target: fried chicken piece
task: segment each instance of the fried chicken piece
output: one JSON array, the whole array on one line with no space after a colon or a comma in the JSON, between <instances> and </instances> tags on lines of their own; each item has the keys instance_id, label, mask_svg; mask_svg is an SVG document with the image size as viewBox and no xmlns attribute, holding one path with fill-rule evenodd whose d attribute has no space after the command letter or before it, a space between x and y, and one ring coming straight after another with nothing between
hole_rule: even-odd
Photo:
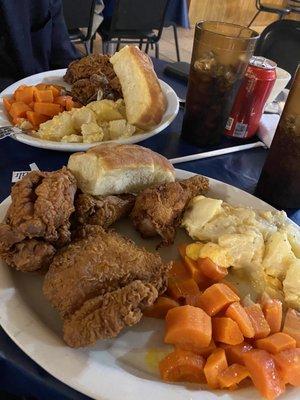
<instances>
[{"instance_id":1,"label":"fried chicken piece","mask_svg":"<svg viewBox=\"0 0 300 400\"><path fill-rule=\"evenodd\" d=\"M170 263L164 264L158 254L149 253L145 249L137 247L130 239L123 237L111 230L107 232L98 225L87 225L80 231L79 238L61 250L54 258L45 277L43 291L47 298L60 313L63 318L72 314L82 306L84 302L92 298L125 286L135 280L140 280L146 283L150 283L161 293L165 290L168 270L172 267Z\"/></svg>"},{"instance_id":2,"label":"fried chicken piece","mask_svg":"<svg viewBox=\"0 0 300 400\"><path fill-rule=\"evenodd\" d=\"M76 181L73 175L64 167L64 168L55 172L49 172L33 171L28 174L20 181L16 183L11 192L12 202L8 210L4 223L0 224L0 257L4 258L8 264L24 271L40 269L42 261L51 261L51 257L54 255L53 248L62 246L70 241L70 216L74 210L74 198L76 190ZM29 252L34 249L36 254L28 261ZM27 239L39 238L39 242L27 240ZM42 255L47 254L49 258ZM24 256L24 260L20 259ZM42 239L44 243L42 246Z\"/></svg>"},{"instance_id":3,"label":"fried chicken piece","mask_svg":"<svg viewBox=\"0 0 300 400\"><path fill-rule=\"evenodd\" d=\"M133 325L139 322L142 316L142 309L153 304L158 295L156 288L151 284L147 283L145 284L139 280L135 280L127 285L112 292L108 292L101 296L96 297L86 301L71 317L65 320L63 325L64 339L67 344L72 347L80 347L94 344L97 340L116 337L124 327Z\"/></svg>"},{"instance_id":4,"label":"fried chicken piece","mask_svg":"<svg viewBox=\"0 0 300 400\"><path fill-rule=\"evenodd\" d=\"M44 241L33 239L27 239L15 244L9 250L2 252L1 256L4 261L10 266L22 271L29 272L39 269L48 267L56 251L53 245Z\"/></svg>"},{"instance_id":5,"label":"fried chicken piece","mask_svg":"<svg viewBox=\"0 0 300 400\"><path fill-rule=\"evenodd\" d=\"M191 199L197 195L205 193L208 189L209 183L207 178L198 175L182 181L168 183L155 187L151 187L146 189L139 194L136 199L135 205L131 214L131 218L136 229L141 233L142 237L152 237L158 235L163 239L160 245L169 245L173 243L176 232L176 228L180 225L182 214L185 208Z\"/></svg>"},{"instance_id":6,"label":"fried chicken piece","mask_svg":"<svg viewBox=\"0 0 300 400\"><path fill-rule=\"evenodd\" d=\"M121 218L128 215L131 211L134 205L135 199L135 195L127 194L116 196L93 196L86 194L79 194L75 199L75 220L81 224L101 225L103 228L107 228Z\"/></svg>"}]
</instances>

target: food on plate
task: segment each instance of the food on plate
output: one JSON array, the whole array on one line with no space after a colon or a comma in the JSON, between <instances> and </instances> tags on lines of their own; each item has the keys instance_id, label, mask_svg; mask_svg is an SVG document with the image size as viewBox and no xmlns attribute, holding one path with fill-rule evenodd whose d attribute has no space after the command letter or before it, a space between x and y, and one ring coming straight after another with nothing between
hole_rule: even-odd
<instances>
[{"instance_id":1,"label":"food on plate","mask_svg":"<svg viewBox=\"0 0 300 400\"><path fill-rule=\"evenodd\" d=\"M196 196L190 202L183 217L182 224L192 238L201 241L188 246L188 255L195 260L204 257L204 250L208 253L206 255L222 267L231 266L240 276L244 275L247 279L251 279L253 286L258 294L265 292L284 301L289 306L300 310L300 260L299 256L300 242L300 230L288 222L284 212L276 211L257 211L250 208L232 206L221 200L209 198L202 196ZM223 253L224 258L226 253L227 260L217 260L216 257ZM217 254L212 254L214 249Z\"/></svg>"},{"instance_id":2,"label":"food on plate","mask_svg":"<svg viewBox=\"0 0 300 400\"><path fill-rule=\"evenodd\" d=\"M138 247L130 240L112 231L105 232L101 227L93 225L86 225L75 240L55 256L45 277L43 290L46 297L57 310L64 319L64 327L65 339L70 346L75 347L85 346L93 343L97 340L116 336L123 327L138 322L142 315L141 310L144 306L152 304L159 294L165 290L166 284L167 272L171 264L164 264L158 254L152 254L143 249ZM136 303L136 291L139 292L139 288L149 294ZM127 307L125 298L132 299L133 307ZM98 305L102 310L100 319ZM130 286L134 281L136 285ZM91 322L86 324L83 320ZM106 304L110 301L111 305Z\"/></svg>"},{"instance_id":3,"label":"food on plate","mask_svg":"<svg viewBox=\"0 0 300 400\"><path fill-rule=\"evenodd\" d=\"M48 172L32 171L21 180L14 185L11 193L12 201L5 218L4 222L0 224L0 257L9 265L23 271L33 271L47 266L50 262L57 248L61 247L69 242L71 238L69 217L74 210L74 198L77 187L75 177L65 168L54 172Z\"/></svg>"},{"instance_id":4,"label":"food on plate","mask_svg":"<svg viewBox=\"0 0 300 400\"><path fill-rule=\"evenodd\" d=\"M300 386L300 348L293 349L289 349L283 351L278 354L274 355L275 364L277 368L284 383L292 385L298 387Z\"/></svg>"},{"instance_id":5,"label":"food on plate","mask_svg":"<svg viewBox=\"0 0 300 400\"><path fill-rule=\"evenodd\" d=\"M207 192L209 183L207 178L198 175L182 181L167 183L158 186L147 188L138 195L133 210L131 214L131 218L136 229L140 232L143 237L152 237L158 235L162 238L162 244L167 245L171 244L175 238L176 229L180 224L183 211L190 200L195 196Z\"/></svg>"},{"instance_id":6,"label":"food on plate","mask_svg":"<svg viewBox=\"0 0 300 400\"><path fill-rule=\"evenodd\" d=\"M14 93L12 98L6 97L3 100L4 106L11 119L13 124L25 130L30 130L34 131L38 130L40 125L63 111L81 107L81 104L74 102L72 96L66 95L65 89L61 86L43 83L33 86L29 86L23 85L19 86Z\"/></svg>"},{"instance_id":7,"label":"food on plate","mask_svg":"<svg viewBox=\"0 0 300 400\"><path fill-rule=\"evenodd\" d=\"M288 334L296 340L297 347L300 347L300 313L293 309L289 308L287 311L284 322L283 328L283 332Z\"/></svg>"},{"instance_id":8,"label":"food on plate","mask_svg":"<svg viewBox=\"0 0 300 400\"><path fill-rule=\"evenodd\" d=\"M110 140L129 137L140 131L137 128L127 122L123 100L119 100L115 102L111 100L102 100L100 101L95 101L78 109L73 109L69 111L65 111L53 117L52 119L41 124L35 136L47 140L67 142L86 143L100 142Z\"/></svg>"},{"instance_id":9,"label":"food on plate","mask_svg":"<svg viewBox=\"0 0 300 400\"><path fill-rule=\"evenodd\" d=\"M104 228L108 227L121 218L128 215L131 211L134 205L135 199L135 195L127 194L116 196L93 196L82 193L75 198L75 220L80 224L85 224L98 225Z\"/></svg>"},{"instance_id":10,"label":"food on plate","mask_svg":"<svg viewBox=\"0 0 300 400\"><path fill-rule=\"evenodd\" d=\"M68 83L72 85L71 92L72 95L76 100L85 105L92 101L97 100L97 95L100 90L102 94L102 99L116 100L123 97L120 82L114 71L113 67L110 61L110 56L98 54L93 54L74 61L69 64L64 79Z\"/></svg>"},{"instance_id":11,"label":"food on plate","mask_svg":"<svg viewBox=\"0 0 300 400\"><path fill-rule=\"evenodd\" d=\"M119 80L121 85L125 103L128 122L144 130L148 130L161 122L167 103L154 70L151 59L136 46L126 46L111 57L110 61L113 65L114 70Z\"/></svg>"},{"instance_id":12,"label":"food on plate","mask_svg":"<svg viewBox=\"0 0 300 400\"><path fill-rule=\"evenodd\" d=\"M137 193L149 186L175 181L175 171L173 167L166 158L146 148L135 145L124 145L112 143L108 143L91 148L85 153L81 152L71 155L68 162L68 167L77 180L78 187L85 193L96 195L107 195L127 193Z\"/></svg>"}]
</instances>

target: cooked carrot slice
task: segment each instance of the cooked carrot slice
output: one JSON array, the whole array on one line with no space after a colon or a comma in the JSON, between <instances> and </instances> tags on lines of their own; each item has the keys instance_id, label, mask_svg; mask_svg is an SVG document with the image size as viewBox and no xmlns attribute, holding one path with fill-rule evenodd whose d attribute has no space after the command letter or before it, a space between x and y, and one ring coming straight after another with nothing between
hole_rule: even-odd
<instances>
[{"instance_id":1,"label":"cooked carrot slice","mask_svg":"<svg viewBox=\"0 0 300 400\"><path fill-rule=\"evenodd\" d=\"M232 291L228 286L222 283L217 283L212 285L203 292L200 299L201 303L201 307L211 316L215 315L227 306L232 303L240 300L239 296Z\"/></svg>"},{"instance_id":2,"label":"cooked carrot slice","mask_svg":"<svg viewBox=\"0 0 300 400\"><path fill-rule=\"evenodd\" d=\"M296 340L289 335L285 333L281 332L277 332L265 338L260 339L255 342L255 347L265 350L273 354L275 354L288 349L296 348Z\"/></svg>"},{"instance_id":3,"label":"cooked carrot slice","mask_svg":"<svg viewBox=\"0 0 300 400\"><path fill-rule=\"evenodd\" d=\"M177 261L173 261L173 264L171 269L168 274L173 277L180 279L186 279L191 278L190 274L187 269L185 265L182 261L178 260Z\"/></svg>"},{"instance_id":4,"label":"cooked carrot slice","mask_svg":"<svg viewBox=\"0 0 300 400\"><path fill-rule=\"evenodd\" d=\"M295 310L290 308L287 312L286 315L282 332L286 333L292 337L296 340L296 346L300 348L300 313Z\"/></svg>"},{"instance_id":5,"label":"cooked carrot slice","mask_svg":"<svg viewBox=\"0 0 300 400\"><path fill-rule=\"evenodd\" d=\"M66 103L67 99L72 99L72 97L67 95L61 95L63 96L58 96L54 98L54 103L58 104L65 108L66 107Z\"/></svg>"},{"instance_id":6,"label":"cooked carrot slice","mask_svg":"<svg viewBox=\"0 0 300 400\"><path fill-rule=\"evenodd\" d=\"M205 362L203 357L198 354L193 353L189 351L181 350L177 350L167 355L159 364L159 368L161 377L164 381L177 382L184 382L201 383L205 382L203 370Z\"/></svg>"},{"instance_id":7,"label":"cooked carrot slice","mask_svg":"<svg viewBox=\"0 0 300 400\"><path fill-rule=\"evenodd\" d=\"M243 335L236 322L230 318L224 317L219 318L215 316L212 320L212 331L213 339L216 341L232 345L236 345L242 343L244 339Z\"/></svg>"},{"instance_id":8,"label":"cooked carrot slice","mask_svg":"<svg viewBox=\"0 0 300 400\"><path fill-rule=\"evenodd\" d=\"M61 111L61 106L58 104L50 103L36 102L34 105L34 111L40 114L45 115L52 117L55 115L59 114Z\"/></svg>"},{"instance_id":9,"label":"cooked carrot slice","mask_svg":"<svg viewBox=\"0 0 300 400\"><path fill-rule=\"evenodd\" d=\"M225 370L228 366L224 349L218 348L208 357L208 358L206 363L204 367L204 374L206 378L208 384L211 389L216 389L220 387L218 377L221 372Z\"/></svg>"},{"instance_id":10,"label":"cooked carrot slice","mask_svg":"<svg viewBox=\"0 0 300 400\"><path fill-rule=\"evenodd\" d=\"M192 306L187 305L174 308L168 311L166 318L166 330L164 339L165 343L183 345L193 345L201 347L207 347L210 343L212 336L211 319L202 309Z\"/></svg>"},{"instance_id":11,"label":"cooked carrot slice","mask_svg":"<svg viewBox=\"0 0 300 400\"><path fill-rule=\"evenodd\" d=\"M54 85L49 85L47 89L51 90L54 98L55 98L59 96L60 96L61 92L62 92L61 87ZM69 97L71 97L70 95Z\"/></svg>"},{"instance_id":12,"label":"cooked carrot slice","mask_svg":"<svg viewBox=\"0 0 300 400\"><path fill-rule=\"evenodd\" d=\"M234 363L220 373L218 377L218 380L220 388L231 388L229 389L235 388L237 384L238 384L243 380L250 376L249 372L245 366L235 363Z\"/></svg>"},{"instance_id":13,"label":"cooked carrot slice","mask_svg":"<svg viewBox=\"0 0 300 400\"><path fill-rule=\"evenodd\" d=\"M197 262L186 256L184 258L184 262L188 271L190 275L196 282L199 286L201 288L206 288L210 283L205 275L203 275L203 274L198 266Z\"/></svg>"},{"instance_id":14,"label":"cooked carrot slice","mask_svg":"<svg viewBox=\"0 0 300 400\"><path fill-rule=\"evenodd\" d=\"M191 278L185 279L181 279L170 277L168 280L168 287L167 292L169 296L176 300L181 299L179 298L184 298L189 295L195 295L200 294L200 291L198 286L196 282Z\"/></svg>"},{"instance_id":15,"label":"cooked carrot slice","mask_svg":"<svg viewBox=\"0 0 300 400\"><path fill-rule=\"evenodd\" d=\"M30 104L33 100L34 92L34 87L32 86L27 86L19 90L16 90L15 94L14 96L17 102L22 102L26 104Z\"/></svg>"},{"instance_id":16,"label":"cooked carrot slice","mask_svg":"<svg viewBox=\"0 0 300 400\"><path fill-rule=\"evenodd\" d=\"M282 318L282 302L279 300L275 299L271 299L268 295L264 294L262 297L261 302L262 309L266 320L268 323L270 327L270 332L273 333L279 332L281 330Z\"/></svg>"},{"instance_id":17,"label":"cooked carrot slice","mask_svg":"<svg viewBox=\"0 0 300 400\"><path fill-rule=\"evenodd\" d=\"M37 113L33 111L27 111L26 114L26 118L30 121L32 125L37 126L38 126L42 123L47 121L48 119L49 121L49 117L47 116L42 115Z\"/></svg>"},{"instance_id":18,"label":"cooked carrot slice","mask_svg":"<svg viewBox=\"0 0 300 400\"><path fill-rule=\"evenodd\" d=\"M228 273L227 269L219 266L215 263L209 258L200 258L196 261L200 269L205 276L210 279L214 281L219 281L225 277Z\"/></svg>"},{"instance_id":19,"label":"cooked carrot slice","mask_svg":"<svg viewBox=\"0 0 300 400\"><path fill-rule=\"evenodd\" d=\"M178 250L180 255L183 260L184 260L184 259L186 255L186 248L188 244L182 243L184 244L180 244L178 247Z\"/></svg>"},{"instance_id":20,"label":"cooked carrot slice","mask_svg":"<svg viewBox=\"0 0 300 400\"><path fill-rule=\"evenodd\" d=\"M178 307L179 305L176 301L170 298L164 296L160 296L152 306L148 307L143 310L143 314L148 317L157 318L165 318L166 315L169 310L175 307Z\"/></svg>"},{"instance_id":21,"label":"cooked carrot slice","mask_svg":"<svg viewBox=\"0 0 300 400\"><path fill-rule=\"evenodd\" d=\"M185 304L190 305L196 307L200 307L201 309L200 298L201 294L199 291L199 294L193 295L189 295L185 296Z\"/></svg>"},{"instance_id":22,"label":"cooked carrot slice","mask_svg":"<svg viewBox=\"0 0 300 400\"><path fill-rule=\"evenodd\" d=\"M249 372L254 385L260 392L262 396L269 400L274 400L278 396L284 392L285 386L275 366L275 363L271 355L264 350L254 349L244 353L243 357L245 365Z\"/></svg>"},{"instance_id":23,"label":"cooked carrot slice","mask_svg":"<svg viewBox=\"0 0 300 400\"><path fill-rule=\"evenodd\" d=\"M239 291L237 287L231 282L226 280L227 279L224 279L222 280L218 283L222 283L228 286L233 292L239 296Z\"/></svg>"},{"instance_id":24,"label":"cooked carrot slice","mask_svg":"<svg viewBox=\"0 0 300 400\"><path fill-rule=\"evenodd\" d=\"M243 335L244 336L248 338L253 338L255 333L250 319L244 308L239 302L235 302L235 303L230 304L225 313L225 317L226 316L234 320L238 325Z\"/></svg>"},{"instance_id":25,"label":"cooked carrot slice","mask_svg":"<svg viewBox=\"0 0 300 400\"><path fill-rule=\"evenodd\" d=\"M227 359L229 364L231 364L235 363L243 365L244 364L243 355L245 352L250 351L253 347L249 344L245 342L242 343L237 345L231 346L233 345L226 345L224 346L221 342L220 345L225 351Z\"/></svg>"},{"instance_id":26,"label":"cooked carrot slice","mask_svg":"<svg viewBox=\"0 0 300 400\"><path fill-rule=\"evenodd\" d=\"M270 333L270 328L265 318L261 308L259 304L254 304L249 306L245 307L245 310L249 317L251 322L254 329L254 338L257 339L263 338L269 335Z\"/></svg>"},{"instance_id":27,"label":"cooked carrot slice","mask_svg":"<svg viewBox=\"0 0 300 400\"><path fill-rule=\"evenodd\" d=\"M300 385L300 348L291 349L285 350L275 355L274 356L275 363L278 370L284 382L299 387Z\"/></svg>"},{"instance_id":28,"label":"cooked carrot slice","mask_svg":"<svg viewBox=\"0 0 300 400\"><path fill-rule=\"evenodd\" d=\"M71 99L67 99L66 102L66 110L69 111L73 108L74 108L74 103L72 99L71 97Z\"/></svg>"},{"instance_id":29,"label":"cooked carrot slice","mask_svg":"<svg viewBox=\"0 0 300 400\"><path fill-rule=\"evenodd\" d=\"M49 85L48 84L40 83L36 85L35 84L35 88L42 90L44 90L48 89Z\"/></svg>"},{"instance_id":30,"label":"cooked carrot slice","mask_svg":"<svg viewBox=\"0 0 300 400\"><path fill-rule=\"evenodd\" d=\"M7 112L9 112L10 109L13 102L13 100L7 97L4 97L3 100L3 104Z\"/></svg>"},{"instance_id":31,"label":"cooked carrot slice","mask_svg":"<svg viewBox=\"0 0 300 400\"><path fill-rule=\"evenodd\" d=\"M22 102L13 102L11 106L9 112L12 118L23 117L27 116L26 115L26 112L31 110L29 106L26 104Z\"/></svg>"},{"instance_id":32,"label":"cooked carrot slice","mask_svg":"<svg viewBox=\"0 0 300 400\"><path fill-rule=\"evenodd\" d=\"M43 90L39 89L35 89L34 93L34 97L36 102L49 103L53 103L54 99L53 93L51 90L47 89Z\"/></svg>"},{"instance_id":33,"label":"cooked carrot slice","mask_svg":"<svg viewBox=\"0 0 300 400\"><path fill-rule=\"evenodd\" d=\"M207 347L200 347L196 345L187 344L175 345L175 349L179 349L184 350L191 351L200 355L205 358L207 358L216 348L215 342L212 339L210 343Z\"/></svg>"}]
</instances>

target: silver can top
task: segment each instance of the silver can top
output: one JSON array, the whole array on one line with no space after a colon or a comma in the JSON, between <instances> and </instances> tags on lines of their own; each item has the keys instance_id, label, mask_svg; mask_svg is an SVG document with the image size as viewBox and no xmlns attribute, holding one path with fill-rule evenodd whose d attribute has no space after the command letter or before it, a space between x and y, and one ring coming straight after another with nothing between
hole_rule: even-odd
<instances>
[{"instance_id":1,"label":"silver can top","mask_svg":"<svg viewBox=\"0 0 300 400\"><path fill-rule=\"evenodd\" d=\"M252 56L249 62L250 65L261 68L266 69L275 69L277 65L275 62L264 57L260 56Z\"/></svg>"}]
</instances>

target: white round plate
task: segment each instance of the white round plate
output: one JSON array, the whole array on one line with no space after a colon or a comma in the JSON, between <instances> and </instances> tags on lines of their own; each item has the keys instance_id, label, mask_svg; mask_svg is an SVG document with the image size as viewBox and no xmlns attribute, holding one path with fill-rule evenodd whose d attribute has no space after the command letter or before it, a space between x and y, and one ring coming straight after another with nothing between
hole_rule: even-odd
<instances>
[{"instance_id":1,"label":"white round plate","mask_svg":"<svg viewBox=\"0 0 300 400\"><path fill-rule=\"evenodd\" d=\"M12 96L15 90L21 85L35 85L39 83L51 83L60 85L70 89L70 86L62 79L67 69L60 69L40 73L22 79L8 87L0 93L0 126L10 126L12 125L3 106L3 97L8 96ZM162 90L166 97L167 101L167 108L163 116L161 123L151 130L141 134L134 135L130 137L116 140L109 142L116 142L125 144L133 143L137 143L147 139L157 134L169 126L176 116L179 109L179 103L177 95L174 91L168 84L161 80L159 80ZM105 142L83 143L67 143L44 140L25 134L18 134L11 137L27 145L35 147L60 151L76 152L77 151L85 151L89 148Z\"/></svg>"},{"instance_id":2,"label":"white round plate","mask_svg":"<svg viewBox=\"0 0 300 400\"><path fill-rule=\"evenodd\" d=\"M116 339L99 341L92 348L72 349L66 346L62 339L61 322L57 314L51 307L42 294L42 283L43 279L42 275L17 272L0 261L0 322L4 330L23 351L48 372L61 381L73 388L95 399L102 400L141 400L184 400L251 400L260 398L259 393L253 388L246 388L233 392L201 390L198 385L168 384L161 381L152 363L147 362L155 352L169 350L163 343L164 321L144 317L138 325L124 330ZM264 210L274 210L271 206L241 190L210 178L210 187L209 196L222 199L231 204L248 206ZM117 224L116 229L131 238L138 244L154 252L158 239L142 240L127 220ZM159 250L164 259L173 259L178 256L175 245L189 240L183 230L179 230L174 246ZM300 396L300 389L290 387L281 398L287 400L298 400ZM10 203L9 197L0 206L0 221L2 220ZM185 179L195 174L181 170L176 170L177 179Z\"/></svg>"}]
</instances>

